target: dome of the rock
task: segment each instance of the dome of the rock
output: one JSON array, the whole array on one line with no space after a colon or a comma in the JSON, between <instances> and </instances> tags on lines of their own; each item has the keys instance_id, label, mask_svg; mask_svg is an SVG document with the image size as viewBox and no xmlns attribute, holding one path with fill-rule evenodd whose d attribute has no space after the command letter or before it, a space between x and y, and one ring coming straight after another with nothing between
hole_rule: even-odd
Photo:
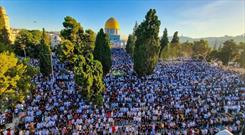
<instances>
[{"instance_id":1,"label":"dome of the rock","mask_svg":"<svg viewBox=\"0 0 245 135\"><path fill-rule=\"evenodd\" d=\"M105 24L105 29L110 29L119 30L120 28L118 21L113 17L112 17L108 19Z\"/></svg>"},{"instance_id":2,"label":"dome of the rock","mask_svg":"<svg viewBox=\"0 0 245 135\"><path fill-rule=\"evenodd\" d=\"M121 44L119 31L120 27L118 21L113 17L112 17L108 19L105 24L105 33L107 33L109 35L110 39L113 44L120 44L120 42Z\"/></svg>"}]
</instances>

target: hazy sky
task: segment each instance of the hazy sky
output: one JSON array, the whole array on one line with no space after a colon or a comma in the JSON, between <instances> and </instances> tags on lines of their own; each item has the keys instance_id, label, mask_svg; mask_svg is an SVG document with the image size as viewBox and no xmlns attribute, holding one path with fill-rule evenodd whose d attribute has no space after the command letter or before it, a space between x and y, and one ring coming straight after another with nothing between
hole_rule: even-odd
<instances>
[{"instance_id":1,"label":"hazy sky","mask_svg":"<svg viewBox=\"0 0 245 135\"><path fill-rule=\"evenodd\" d=\"M212 36L239 35L245 32L245 0L0 0L0 5L5 7L10 20L10 25L15 28L40 29L44 27L48 30L57 31L62 29L62 23L65 16L71 16L81 23L82 26L86 29L90 28L97 32L100 28L104 27L104 23L109 17L113 16L119 21L121 29L121 33L128 34L132 32L132 29L136 21L140 23L143 20L146 13L150 8L155 8L161 22L161 31L160 36L165 26L168 30L170 35L172 35L174 31L179 31L180 35L195 37L208 37Z\"/></svg>"}]
</instances>

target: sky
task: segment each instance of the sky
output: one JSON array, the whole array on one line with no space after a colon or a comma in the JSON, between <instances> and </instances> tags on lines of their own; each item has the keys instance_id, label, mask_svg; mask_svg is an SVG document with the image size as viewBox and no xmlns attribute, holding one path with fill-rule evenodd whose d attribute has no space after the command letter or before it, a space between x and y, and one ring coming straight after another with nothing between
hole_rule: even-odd
<instances>
[{"instance_id":1,"label":"sky","mask_svg":"<svg viewBox=\"0 0 245 135\"><path fill-rule=\"evenodd\" d=\"M167 28L170 36L177 30L181 36L186 36L195 38L206 37L217 37L227 35L233 36L240 35L245 33L245 0L0 0L0 6L5 7L10 20L11 27L15 28L38 29L44 28L49 31L59 31L63 28L62 24L65 16L71 16L81 23L82 27L85 29L91 29L97 32L99 29L104 27L104 23L111 17L115 17L119 21L120 27L120 32L124 35L131 34L136 21L140 24L144 19L145 15L149 9L153 8L156 9L158 17L161 21L160 31L159 35L162 35L164 28Z\"/></svg>"}]
</instances>

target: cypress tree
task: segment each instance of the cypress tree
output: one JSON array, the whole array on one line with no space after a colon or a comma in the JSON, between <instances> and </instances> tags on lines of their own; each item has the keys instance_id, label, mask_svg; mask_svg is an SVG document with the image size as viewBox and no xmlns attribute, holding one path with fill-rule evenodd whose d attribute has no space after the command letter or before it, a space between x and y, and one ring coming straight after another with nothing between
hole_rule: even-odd
<instances>
[{"instance_id":1,"label":"cypress tree","mask_svg":"<svg viewBox=\"0 0 245 135\"><path fill-rule=\"evenodd\" d=\"M95 60L94 59L92 53L91 53L86 57L85 57L81 55L77 55L76 62L77 62L74 68L75 77L75 81L79 86L79 87L82 92L82 94L87 100L92 102L100 106L103 104L103 98L102 93L104 92L105 88L105 86L103 82L103 74L102 65L99 61Z\"/></svg>"},{"instance_id":2,"label":"cypress tree","mask_svg":"<svg viewBox=\"0 0 245 135\"><path fill-rule=\"evenodd\" d=\"M93 51L95 47L96 34L93 30L89 29L85 31L85 38L86 42L85 49L87 52L93 52Z\"/></svg>"},{"instance_id":3,"label":"cypress tree","mask_svg":"<svg viewBox=\"0 0 245 135\"><path fill-rule=\"evenodd\" d=\"M95 43L94 53L94 57L95 59L100 61L102 64L103 68L103 72L104 74L102 75L106 75L109 72L112 65L111 55L110 42L108 34L105 34L103 30L104 29L100 29L100 30L97 35Z\"/></svg>"},{"instance_id":4,"label":"cypress tree","mask_svg":"<svg viewBox=\"0 0 245 135\"><path fill-rule=\"evenodd\" d=\"M156 13L155 9L150 9L147 14L146 13L145 19L138 27L135 33L135 34L137 38L135 43L134 56L134 69L139 76L141 76L148 75L152 73L157 63L158 59L159 52L160 48L160 43L158 35L159 33L160 25L160 21L157 16Z\"/></svg>"},{"instance_id":5,"label":"cypress tree","mask_svg":"<svg viewBox=\"0 0 245 135\"><path fill-rule=\"evenodd\" d=\"M135 45L135 36L133 35L129 35L128 38L126 46L126 49L127 53L131 55L132 57L133 55L133 53Z\"/></svg>"},{"instance_id":6,"label":"cypress tree","mask_svg":"<svg viewBox=\"0 0 245 135\"><path fill-rule=\"evenodd\" d=\"M162 51L166 46L167 48L168 43L169 43L167 30L165 27L163 34L162 39L161 37L160 43L161 49L160 47L159 58L161 55Z\"/></svg>"},{"instance_id":7,"label":"cypress tree","mask_svg":"<svg viewBox=\"0 0 245 135\"><path fill-rule=\"evenodd\" d=\"M179 44L179 41L178 32L176 31L173 36L171 43L172 44Z\"/></svg>"},{"instance_id":8,"label":"cypress tree","mask_svg":"<svg viewBox=\"0 0 245 135\"><path fill-rule=\"evenodd\" d=\"M40 45L39 60L40 67L40 71L44 76L48 76L52 73L51 56L51 51L48 39L48 36L46 34L44 29L43 28L42 40L41 38Z\"/></svg>"},{"instance_id":9,"label":"cypress tree","mask_svg":"<svg viewBox=\"0 0 245 135\"><path fill-rule=\"evenodd\" d=\"M131 57L133 57L133 53L135 45L136 38L135 33L138 27L138 25L137 20L133 29L133 34L130 34L128 37L127 44L126 45L126 49L127 53L131 55Z\"/></svg>"},{"instance_id":10,"label":"cypress tree","mask_svg":"<svg viewBox=\"0 0 245 135\"><path fill-rule=\"evenodd\" d=\"M73 63L72 58L74 54L74 45L71 41L70 43L70 40L63 40L61 44L57 47L56 51L57 55L61 61L66 62L72 63L72 61Z\"/></svg>"},{"instance_id":11,"label":"cypress tree","mask_svg":"<svg viewBox=\"0 0 245 135\"><path fill-rule=\"evenodd\" d=\"M133 30L133 34L135 37L135 33L138 27L138 24L136 20Z\"/></svg>"},{"instance_id":12,"label":"cypress tree","mask_svg":"<svg viewBox=\"0 0 245 135\"><path fill-rule=\"evenodd\" d=\"M65 21L63 23L64 28L61 32L61 36L63 41L59 48L57 50L58 55L60 56L61 60L67 61L70 63L67 65L69 69L73 70L75 75L74 77L77 85L83 96L89 101L101 106L103 103L103 91L105 90L105 86L103 82L103 69L102 65L100 61L94 59L93 53L95 46L96 35L93 31L89 29L85 31L83 29L79 22L77 22L74 18L67 16L69 17L65 17ZM102 53L108 54L108 50L110 51L109 41L109 37L104 34L99 34L99 39L98 36L97 44L101 45L96 50L97 58L101 58L104 63L108 61ZM108 49L104 49L105 44Z\"/></svg>"}]
</instances>

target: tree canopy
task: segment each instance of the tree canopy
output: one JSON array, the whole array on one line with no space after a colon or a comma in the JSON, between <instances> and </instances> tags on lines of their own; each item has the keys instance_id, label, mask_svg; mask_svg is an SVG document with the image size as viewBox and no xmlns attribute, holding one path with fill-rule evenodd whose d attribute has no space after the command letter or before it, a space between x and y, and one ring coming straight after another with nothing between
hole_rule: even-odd
<instances>
[{"instance_id":1,"label":"tree canopy","mask_svg":"<svg viewBox=\"0 0 245 135\"><path fill-rule=\"evenodd\" d=\"M90 29L84 31L82 27L73 17L66 16L63 24L64 28L60 33L62 40L62 44L58 47L57 52L58 55L61 60L68 63L68 68L74 72L76 85L77 83L82 94L87 100L92 102L98 105L102 105L103 101L103 93L105 89L105 86L103 82L103 69L102 65L100 61L94 59L93 53L96 49L96 43L97 38L95 33ZM109 38L107 35L103 44L105 47L109 47ZM106 55L109 52L103 48L102 48Z\"/></svg>"},{"instance_id":2,"label":"tree canopy","mask_svg":"<svg viewBox=\"0 0 245 135\"><path fill-rule=\"evenodd\" d=\"M103 75L102 64L98 61L93 59L93 55L91 55L88 57L83 57L82 55L78 55L76 59L76 64L74 69L75 75L75 80L76 82L79 86L82 92L83 96L85 96L87 100L92 102L100 106L101 106L103 102L103 98L102 93L104 92L105 88L103 81Z\"/></svg>"},{"instance_id":3,"label":"tree canopy","mask_svg":"<svg viewBox=\"0 0 245 135\"><path fill-rule=\"evenodd\" d=\"M126 48L125 48L127 53L132 57L133 57L133 56L135 45L136 38L135 33L138 27L138 23L136 21L134 28L133 29L133 33L131 34L129 34L126 46Z\"/></svg>"},{"instance_id":4,"label":"tree canopy","mask_svg":"<svg viewBox=\"0 0 245 135\"><path fill-rule=\"evenodd\" d=\"M133 55L134 63L134 69L139 76L141 76L148 75L152 73L157 63L158 59L159 52L160 48L160 43L158 35L159 34L160 24L160 20L159 20L157 15L156 14L156 10L154 9L150 9L147 14L146 13L145 19L138 27L135 33L135 34L137 38L135 43L134 56Z\"/></svg>"},{"instance_id":5,"label":"tree canopy","mask_svg":"<svg viewBox=\"0 0 245 135\"><path fill-rule=\"evenodd\" d=\"M201 57L205 59L207 56L210 50L209 45L208 47L208 42L206 40L202 40L202 39L198 41L194 41L193 46L193 56L194 58L198 58Z\"/></svg>"},{"instance_id":6,"label":"tree canopy","mask_svg":"<svg viewBox=\"0 0 245 135\"><path fill-rule=\"evenodd\" d=\"M171 44L179 44L179 42L178 31L176 31L173 36L172 41L171 39Z\"/></svg>"},{"instance_id":7,"label":"tree canopy","mask_svg":"<svg viewBox=\"0 0 245 135\"><path fill-rule=\"evenodd\" d=\"M17 34L16 39L14 45L14 50L17 55L22 56L28 56L32 58L38 58L39 51L39 47L42 35L42 32L38 30L27 30L23 29ZM50 40L48 36L45 38L47 38L46 40ZM49 42L51 41L47 41Z\"/></svg>"},{"instance_id":8,"label":"tree canopy","mask_svg":"<svg viewBox=\"0 0 245 135\"><path fill-rule=\"evenodd\" d=\"M136 37L135 36L130 34L128 37L127 43L126 46L126 50L129 55L130 53L130 56L134 56L133 55L135 44Z\"/></svg>"},{"instance_id":9,"label":"tree canopy","mask_svg":"<svg viewBox=\"0 0 245 135\"><path fill-rule=\"evenodd\" d=\"M79 23L73 18L69 16L67 16L63 19L65 20L63 23L64 28L65 29L61 30L60 34L62 38L69 40L73 43L75 43L77 45L81 44L82 40L83 42L84 35L84 31L80 24L81 23Z\"/></svg>"},{"instance_id":10,"label":"tree canopy","mask_svg":"<svg viewBox=\"0 0 245 135\"><path fill-rule=\"evenodd\" d=\"M64 61L62 62L66 61L69 62L67 61L71 61L74 54L74 44L69 40L63 40L59 46L57 48L57 54L61 61Z\"/></svg>"},{"instance_id":11,"label":"tree canopy","mask_svg":"<svg viewBox=\"0 0 245 135\"><path fill-rule=\"evenodd\" d=\"M42 37L40 43L39 57L40 71L43 75L44 76L48 77L52 72L51 53L50 45L47 39L47 36L44 29L43 30Z\"/></svg>"},{"instance_id":12,"label":"tree canopy","mask_svg":"<svg viewBox=\"0 0 245 135\"><path fill-rule=\"evenodd\" d=\"M239 62L241 66L241 67L245 68L245 51L244 49L241 53L239 60Z\"/></svg>"},{"instance_id":13,"label":"tree canopy","mask_svg":"<svg viewBox=\"0 0 245 135\"><path fill-rule=\"evenodd\" d=\"M85 31L85 39L86 43L85 47L87 47L85 49L90 52L93 52L94 48L95 48L96 34L93 30L89 29Z\"/></svg>"},{"instance_id":14,"label":"tree canopy","mask_svg":"<svg viewBox=\"0 0 245 135\"><path fill-rule=\"evenodd\" d=\"M23 101L27 95L29 95L33 86L31 82L31 77L37 73L37 69L36 69L17 59L14 53L4 52L0 54L0 100L0 109L4 109L4 107L8 107L13 105L18 101Z\"/></svg>"},{"instance_id":15,"label":"tree canopy","mask_svg":"<svg viewBox=\"0 0 245 135\"><path fill-rule=\"evenodd\" d=\"M0 30L0 42L6 45L10 45L11 44L10 35L10 34L5 27L1 29Z\"/></svg>"},{"instance_id":16,"label":"tree canopy","mask_svg":"<svg viewBox=\"0 0 245 135\"><path fill-rule=\"evenodd\" d=\"M224 42L224 46L221 48L220 53L220 59L223 63L224 65L228 65L229 62L238 60L239 58L239 53L237 44L233 41L235 40L228 40Z\"/></svg>"},{"instance_id":17,"label":"tree canopy","mask_svg":"<svg viewBox=\"0 0 245 135\"><path fill-rule=\"evenodd\" d=\"M112 65L111 54L110 44L110 40L108 34L104 33L103 29L100 29L100 30L97 35L95 43L94 54L93 52L94 56L95 59L100 61L101 62L103 67L103 72L105 76L108 72L109 72Z\"/></svg>"},{"instance_id":18,"label":"tree canopy","mask_svg":"<svg viewBox=\"0 0 245 135\"><path fill-rule=\"evenodd\" d=\"M168 46L169 40L168 39L168 35L167 30L165 27L163 34L162 39L161 37L160 43L161 49L160 47L159 57L160 57L163 49Z\"/></svg>"}]
</instances>

